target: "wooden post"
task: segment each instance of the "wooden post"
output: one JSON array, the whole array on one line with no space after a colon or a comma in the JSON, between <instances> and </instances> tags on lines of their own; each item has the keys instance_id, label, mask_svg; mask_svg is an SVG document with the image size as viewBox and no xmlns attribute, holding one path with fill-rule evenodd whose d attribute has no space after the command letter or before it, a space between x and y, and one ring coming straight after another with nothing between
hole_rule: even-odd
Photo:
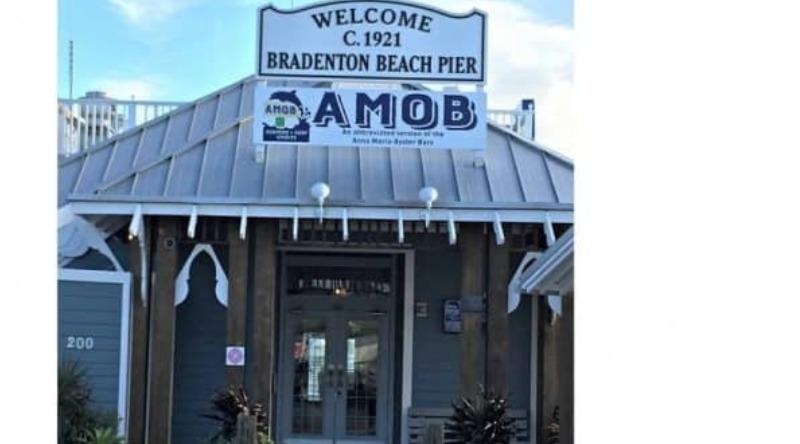
<instances>
[{"instance_id":1,"label":"wooden post","mask_svg":"<svg viewBox=\"0 0 800 444\"><path fill-rule=\"evenodd\" d=\"M503 396L508 396L509 329L508 316L508 282L510 278L510 250L508 244L498 245L490 239L488 250L488 265L487 330L487 343L486 347L487 363L487 388Z\"/></svg>"},{"instance_id":2,"label":"wooden post","mask_svg":"<svg viewBox=\"0 0 800 444\"><path fill-rule=\"evenodd\" d=\"M171 432L175 320L175 281L177 270L177 247L178 221L173 218L159 218L156 225L154 272L152 295L150 302L150 338L148 372L146 444L170 444Z\"/></svg>"},{"instance_id":3,"label":"wooden post","mask_svg":"<svg viewBox=\"0 0 800 444\"><path fill-rule=\"evenodd\" d=\"M245 346L247 294L248 259L248 243L239 237L239 219L232 219L228 224L228 231L227 235L229 248L228 273L229 285L227 315L227 346ZM239 387L244 383L244 366L238 367L226 367L226 382L228 386ZM245 359L247 359L247 351L245 351Z\"/></svg>"},{"instance_id":4,"label":"wooden post","mask_svg":"<svg viewBox=\"0 0 800 444\"><path fill-rule=\"evenodd\" d=\"M542 338L541 368L542 374L541 406L540 419L541 428L540 442L548 442L548 431L547 427L551 422L555 408L559 401L559 374L558 367L559 359L558 345L560 341L562 318L557 318L553 324L552 312L549 307L547 295L535 296L534 303L540 303L540 318ZM562 413L559 407L559 415Z\"/></svg>"},{"instance_id":5,"label":"wooden post","mask_svg":"<svg viewBox=\"0 0 800 444\"><path fill-rule=\"evenodd\" d=\"M563 319L561 340L559 346L559 394L560 416L560 444L574 444L574 428L573 424L574 412L574 368L573 364L574 350L574 312L573 308L574 296L573 292L568 292L562 299L562 307Z\"/></svg>"},{"instance_id":6,"label":"wooden post","mask_svg":"<svg viewBox=\"0 0 800 444\"><path fill-rule=\"evenodd\" d=\"M485 236L483 224L462 224L460 236L461 252L461 322L460 345L460 392L462 396L469 396L475 393L478 384L483 382L483 371L484 367L481 361L482 341L482 329L484 314L483 302L485 291Z\"/></svg>"},{"instance_id":7,"label":"wooden post","mask_svg":"<svg viewBox=\"0 0 800 444\"><path fill-rule=\"evenodd\" d=\"M256 401L262 404L267 415L267 423L272 425L273 384L272 386L275 357L275 342L274 338L277 267L277 221L269 219L260 219L256 221L254 232L255 251L254 256L254 271L252 333L251 344L249 353L252 357L251 363L252 381L252 392ZM270 426L270 434L274 437L274 432Z\"/></svg>"},{"instance_id":8,"label":"wooden post","mask_svg":"<svg viewBox=\"0 0 800 444\"><path fill-rule=\"evenodd\" d=\"M132 444L144 444L145 438L145 415L147 359L147 328L148 316L147 307L142 299L141 290L141 261L142 257L139 239L134 239L129 243L131 279L132 280L131 291L130 359L129 372L129 384L127 430L127 443ZM147 226L145 218L142 225ZM149 229L145 229L145 233L149 233Z\"/></svg>"}]
</instances>

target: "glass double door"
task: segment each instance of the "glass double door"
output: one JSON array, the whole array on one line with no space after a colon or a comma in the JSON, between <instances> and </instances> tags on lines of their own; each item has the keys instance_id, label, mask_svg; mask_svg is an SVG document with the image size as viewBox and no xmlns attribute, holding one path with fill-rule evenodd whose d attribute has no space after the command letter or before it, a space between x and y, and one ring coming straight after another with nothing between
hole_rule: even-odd
<instances>
[{"instance_id":1,"label":"glass double door","mask_svg":"<svg viewBox=\"0 0 800 444\"><path fill-rule=\"evenodd\" d=\"M288 443L387 442L389 352L387 348L387 314L379 311L364 313L349 311L319 311L291 310L286 316L282 373L281 419L282 441Z\"/></svg>"}]
</instances>

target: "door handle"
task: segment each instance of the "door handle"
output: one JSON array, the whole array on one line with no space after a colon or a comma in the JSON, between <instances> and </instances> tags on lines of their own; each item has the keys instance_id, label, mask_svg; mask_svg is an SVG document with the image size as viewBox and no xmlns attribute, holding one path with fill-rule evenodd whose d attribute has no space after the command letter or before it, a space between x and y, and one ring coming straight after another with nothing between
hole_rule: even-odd
<instances>
[{"instance_id":1,"label":"door handle","mask_svg":"<svg viewBox=\"0 0 800 444\"><path fill-rule=\"evenodd\" d=\"M346 389L346 377L345 372L343 366L340 364L336 366L337 374L337 383L336 388L339 395L341 395L342 391Z\"/></svg>"},{"instance_id":2,"label":"door handle","mask_svg":"<svg viewBox=\"0 0 800 444\"><path fill-rule=\"evenodd\" d=\"M337 382L335 379L335 368L333 364L328 364L326 369L327 375L327 385L332 388L336 388L337 386Z\"/></svg>"}]
</instances>

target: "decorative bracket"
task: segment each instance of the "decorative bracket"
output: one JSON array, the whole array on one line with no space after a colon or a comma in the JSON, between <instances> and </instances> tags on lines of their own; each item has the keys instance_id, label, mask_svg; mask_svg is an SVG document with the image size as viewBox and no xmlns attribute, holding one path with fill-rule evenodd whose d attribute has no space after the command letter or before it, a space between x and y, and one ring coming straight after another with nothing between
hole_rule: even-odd
<instances>
[{"instance_id":1,"label":"decorative bracket","mask_svg":"<svg viewBox=\"0 0 800 444\"><path fill-rule=\"evenodd\" d=\"M299 228L299 208L295 207L293 212L292 233L292 237L293 241L297 241L298 240Z\"/></svg>"},{"instance_id":2,"label":"decorative bracket","mask_svg":"<svg viewBox=\"0 0 800 444\"><path fill-rule=\"evenodd\" d=\"M454 246L457 242L457 234L456 225L454 220L454 216L451 210L448 214L448 226L449 244Z\"/></svg>"},{"instance_id":3,"label":"decorative bracket","mask_svg":"<svg viewBox=\"0 0 800 444\"><path fill-rule=\"evenodd\" d=\"M398 243L402 244L403 242L404 244L404 224L403 211L399 209L398 214Z\"/></svg>"},{"instance_id":4,"label":"decorative bracket","mask_svg":"<svg viewBox=\"0 0 800 444\"><path fill-rule=\"evenodd\" d=\"M240 225L239 232L239 236L241 240L245 240L247 231L248 216L247 207L242 206Z\"/></svg>"},{"instance_id":5,"label":"decorative bracket","mask_svg":"<svg viewBox=\"0 0 800 444\"><path fill-rule=\"evenodd\" d=\"M215 266L216 278L215 294L219 303L226 307L228 306L228 279L220 262L210 244L196 244L180 271L176 279L175 286L175 304L176 306L184 302L188 296L189 288L189 282L191 266L196 258L201 252L205 252L212 260Z\"/></svg>"},{"instance_id":6,"label":"decorative bracket","mask_svg":"<svg viewBox=\"0 0 800 444\"><path fill-rule=\"evenodd\" d=\"M508 303L507 312L510 313L514 311L518 306L521 298L521 285L520 278L524 270L543 254L540 252L527 252L518 266L514 274L509 282L507 290L508 294Z\"/></svg>"},{"instance_id":7,"label":"decorative bracket","mask_svg":"<svg viewBox=\"0 0 800 444\"><path fill-rule=\"evenodd\" d=\"M493 229L494 229L496 240L497 245L504 245L506 240L505 237L502 224L499 213L495 211L494 216Z\"/></svg>"},{"instance_id":8,"label":"decorative bracket","mask_svg":"<svg viewBox=\"0 0 800 444\"><path fill-rule=\"evenodd\" d=\"M197 206L192 206L190 217L187 229L187 235L190 239L194 239L195 237L197 221L198 221L198 213Z\"/></svg>"},{"instance_id":9,"label":"decorative bracket","mask_svg":"<svg viewBox=\"0 0 800 444\"><path fill-rule=\"evenodd\" d=\"M349 229L348 212L347 208L343 208L342 219L342 237L345 242L349 240Z\"/></svg>"},{"instance_id":10,"label":"decorative bracket","mask_svg":"<svg viewBox=\"0 0 800 444\"><path fill-rule=\"evenodd\" d=\"M546 237L546 240L548 247L556 242L556 238L552 222L549 213L545 211L545 218L544 229Z\"/></svg>"}]
</instances>

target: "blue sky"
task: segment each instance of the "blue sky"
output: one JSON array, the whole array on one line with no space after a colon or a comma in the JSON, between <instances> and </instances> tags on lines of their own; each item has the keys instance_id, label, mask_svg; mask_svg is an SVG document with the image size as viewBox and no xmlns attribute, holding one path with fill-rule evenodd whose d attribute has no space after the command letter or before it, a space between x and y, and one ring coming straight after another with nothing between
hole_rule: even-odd
<instances>
[{"instance_id":1,"label":"blue sky","mask_svg":"<svg viewBox=\"0 0 800 444\"><path fill-rule=\"evenodd\" d=\"M269 2L257 0L59 0L58 59L58 97L69 97L67 53L68 42L73 39L75 47L75 66L74 97L79 97L89 90L101 89L118 99L128 99L133 95L139 99L189 101L205 95L255 72L256 7ZM549 108L550 121L539 119L540 135L558 145L571 144L571 138L572 44L573 0L421 0L442 8L458 12L477 7L489 13L489 81L486 88L491 108L514 108L523 96L537 98L537 109ZM276 4L289 8L292 0L276 0ZM313 0L294 0L295 6L317 2Z\"/></svg>"}]
</instances>

